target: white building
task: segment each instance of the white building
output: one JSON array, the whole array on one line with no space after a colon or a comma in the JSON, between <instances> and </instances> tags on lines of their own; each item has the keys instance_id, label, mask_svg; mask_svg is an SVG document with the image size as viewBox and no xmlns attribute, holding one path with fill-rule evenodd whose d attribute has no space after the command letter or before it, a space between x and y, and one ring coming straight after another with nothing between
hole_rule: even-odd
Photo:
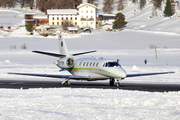
<instances>
[{"instance_id":1,"label":"white building","mask_svg":"<svg viewBox=\"0 0 180 120\"><path fill-rule=\"evenodd\" d=\"M96 27L96 6L93 5L88 3L83 3L85 4L81 4L77 7L79 12L79 24L78 24L80 28L86 28L95 29Z\"/></svg>"},{"instance_id":2,"label":"white building","mask_svg":"<svg viewBox=\"0 0 180 120\"><path fill-rule=\"evenodd\" d=\"M66 27L70 26L74 26L80 29L82 28L86 28L87 27L91 29L95 29L96 23L96 6L93 5L88 3L83 3L78 6L77 9L49 9L48 8L47 13L49 17L49 24L50 28L56 28L66 26Z\"/></svg>"}]
</instances>

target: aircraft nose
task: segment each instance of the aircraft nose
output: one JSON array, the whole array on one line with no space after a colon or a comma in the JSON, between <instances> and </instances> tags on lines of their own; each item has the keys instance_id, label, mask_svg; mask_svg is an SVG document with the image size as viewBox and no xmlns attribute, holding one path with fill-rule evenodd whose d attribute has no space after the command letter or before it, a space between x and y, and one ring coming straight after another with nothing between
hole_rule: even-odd
<instances>
[{"instance_id":1,"label":"aircraft nose","mask_svg":"<svg viewBox=\"0 0 180 120\"><path fill-rule=\"evenodd\" d=\"M123 69L121 74L121 78L126 78L127 74L125 70Z\"/></svg>"}]
</instances>

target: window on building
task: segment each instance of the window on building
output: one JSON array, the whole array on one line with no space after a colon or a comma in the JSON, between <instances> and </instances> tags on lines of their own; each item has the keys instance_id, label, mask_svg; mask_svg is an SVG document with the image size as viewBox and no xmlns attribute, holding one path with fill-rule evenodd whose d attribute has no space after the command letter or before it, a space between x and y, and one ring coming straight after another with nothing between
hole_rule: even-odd
<instances>
[{"instance_id":1,"label":"window on building","mask_svg":"<svg viewBox=\"0 0 180 120\"><path fill-rule=\"evenodd\" d=\"M54 22L52 22L52 25L54 25Z\"/></svg>"},{"instance_id":2,"label":"window on building","mask_svg":"<svg viewBox=\"0 0 180 120\"><path fill-rule=\"evenodd\" d=\"M63 16L62 19L63 21Z\"/></svg>"},{"instance_id":3,"label":"window on building","mask_svg":"<svg viewBox=\"0 0 180 120\"><path fill-rule=\"evenodd\" d=\"M93 13L93 11L90 12Z\"/></svg>"},{"instance_id":4,"label":"window on building","mask_svg":"<svg viewBox=\"0 0 180 120\"><path fill-rule=\"evenodd\" d=\"M75 20L77 20L77 17L75 17Z\"/></svg>"},{"instance_id":5,"label":"window on building","mask_svg":"<svg viewBox=\"0 0 180 120\"><path fill-rule=\"evenodd\" d=\"M85 17L88 19L88 16Z\"/></svg>"},{"instance_id":6,"label":"window on building","mask_svg":"<svg viewBox=\"0 0 180 120\"><path fill-rule=\"evenodd\" d=\"M57 22L57 25L59 25L59 22Z\"/></svg>"},{"instance_id":7,"label":"window on building","mask_svg":"<svg viewBox=\"0 0 180 120\"><path fill-rule=\"evenodd\" d=\"M68 20L68 17L66 17L66 20Z\"/></svg>"},{"instance_id":8,"label":"window on building","mask_svg":"<svg viewBox=\"0 0 180 120\"><path fill-rule=\"evenodd\" d=\"M88 11L85 12L88 13Z\"/></svg>"},{"instance_id":9,"label":"window on building","mask_svg":"<svg viewBox=\"0 0 180 120\"><path fill-rule=\"evenodd\" d=\"M63 21L62 24L63 26Z\"/></svg>"},{"instance_id":10,"label":"window on building","mask_svg":"<svg viewBox=\"0 0 180 120\"><path fill-rule=\"evenodd\" d=\"M59 20L59 17L57 17L57 20Z\"/></svg>"},{"instance_id":11,"label":"window on building","mask_svg":"<svg viewBox=\"0 0 180 120\"><path fill-rule=\"evenodd\" d=\"M72 16L70 19L72 20Z\"/></svg>"},{"instance_id":12,"label":"window on building","mask_svg":"<svg viewBox=\"0 0 180 120\"><path fill-rule=\"evenodd\" d=\"M85 7L88 8L88 6Z\"/></svg>"},{"instance_id":13,"label":"window on building","mask_svg":"<svg viewBox=\"0 0 180 120\"><path fill-rule=\"evenodd\" d=\"M75 22L75 25L77 25L77 22Z\"/></svg>"},{"instance_id":14,"label":"window on building","mask_svg":"<svg viewBox=\"0 0 180 120\"><path fill-rule=\"evenodd\" d=\"M54 20L54 17L52 17L52 20Z\"/></svg>"}]
</instances>

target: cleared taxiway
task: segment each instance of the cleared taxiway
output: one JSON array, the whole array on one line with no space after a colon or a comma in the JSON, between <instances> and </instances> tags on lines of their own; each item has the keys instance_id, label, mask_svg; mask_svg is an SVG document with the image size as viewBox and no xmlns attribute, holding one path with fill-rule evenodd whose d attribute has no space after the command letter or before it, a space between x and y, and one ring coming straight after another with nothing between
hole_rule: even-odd
<instances>
[{"instance_id":1,"label":"cleared taxiway","mask_svg":"<svg viewBox=\"0 0 180 120\"><path fill-rule=\"evenodd\" d=\"M116 85L112 86L111 86L106 82L81 82L71 81L71 84L68 86L62 85L61 82L55 81L50 82L44 81L33 81L21 82L21 80L16 80L16 82L13 81L15 80L0 80L0 88L20 89L40 88L67 88L89 88L106 89L113 89L130 90L144 91L155 92L163 92L176 91L180 91L180 84L156 84L138 83L121 83L120 87L116 88L118 87Z\"/></svg>"}]
</instances>

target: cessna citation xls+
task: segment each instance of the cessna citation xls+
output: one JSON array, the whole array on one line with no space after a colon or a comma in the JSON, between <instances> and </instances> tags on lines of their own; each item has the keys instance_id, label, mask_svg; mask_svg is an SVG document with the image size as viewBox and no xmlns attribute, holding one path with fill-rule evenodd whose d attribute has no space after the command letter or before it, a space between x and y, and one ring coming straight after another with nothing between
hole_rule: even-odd
<instances>
[{"instance_id":1,"label":"cessna citation xls+","mask_svg":"<svg viewBox=\"0 0 180 120\"><path fill-rule=\"evenodd\" d=\"M58 34L59 46L60 54L51 53L39 51L31 51L33 52L46 55L50 55L51 56L61 58L54 63L59 67L63 69L67 69L72 75L62 75L42 74L22 73L7 73L10 74L20 75L37 76L42 77L61 78L65 78L65 80L61 83L67 85L71 84L70 83L69 81L70 79L79 80L85 80L90 81L101 80L105 80L109 79L110 81L110 85L113 86L115 81L117 85L117 87L120 85L119 80L125 79L127 77L145 76L149 75L166 74L173 73L175 72L166 72L152 73L132 74L127 74L126 72L116 60L103 59L87 58L79 58L75 59L74 56L76 56L89 53L95 52L97 51L92 51L74 54L69 54L67 49L66 44L63 38L63 36L60 32L60 34Z\"/></svg>"}]
</instances>

